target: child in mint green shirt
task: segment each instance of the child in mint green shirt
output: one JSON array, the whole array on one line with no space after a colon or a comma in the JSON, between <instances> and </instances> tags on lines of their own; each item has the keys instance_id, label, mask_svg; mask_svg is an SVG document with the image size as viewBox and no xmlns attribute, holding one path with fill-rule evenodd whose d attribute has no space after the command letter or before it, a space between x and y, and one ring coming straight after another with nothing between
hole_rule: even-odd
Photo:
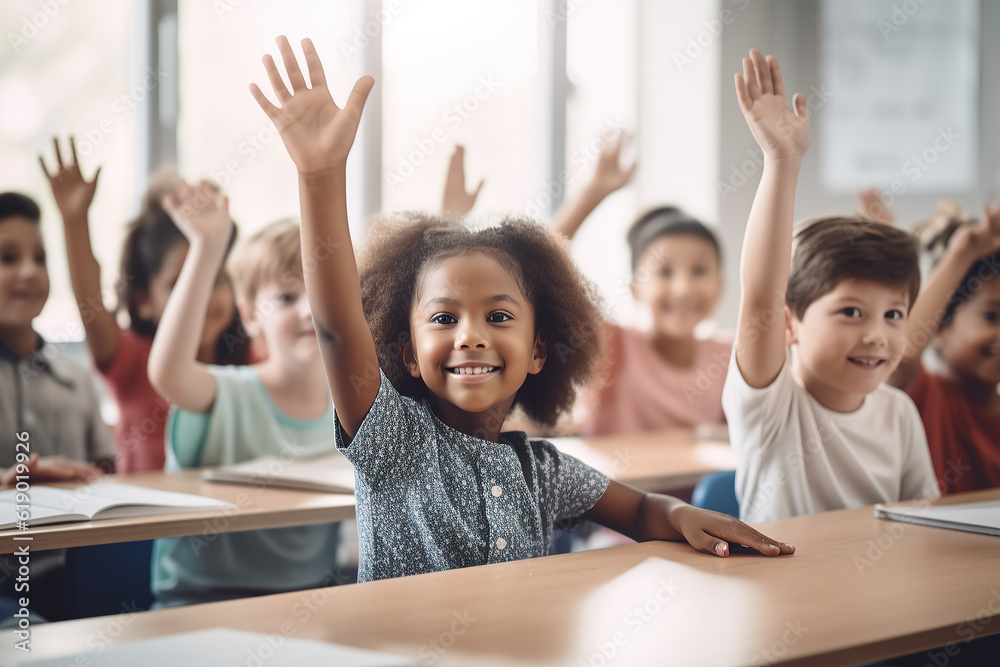
<instances>
[{"instance_id":1,"label":"child in mint green shirt","mask_svg":"<svg viewBox=\"0 0 1000 667\"><path fill-rule=\"evenodd\" d=\"M192 187L182 182L177 193L163 201L166 209L189 240L190 248L177 282L168 299L150 350L148 372L154 387L174 404L166 428L167 470L232 464L263 456L304 458L334 451L333 410L302 280L301 252L297 222L283 221L269 226L249 239L230 267L239 306L250 335L267 343L267 360L251 366L205 366L196 361L200 333L213 283L219 274L231 230L227 201L204 183ZM208 525L202 535L157 540L154 547L152 588L159 606L172 606L324 586L331 583L336 562L339 523L219 534Z\"/></svg>"},{"instance_id":2,"label":"child in mint green shirt","mask_svg":"<svg viewBox=\"0 0 1000 667\"><path fill-rule=\"evenodd\" d=\"M187 537L155 540L152 587L159 606L172 606L308 588L328 585L336 565L339 523L218 534L209 532ZM206 414L173 409L167 425L167 469L223 465L265 456L302 458L333 451L332 403L322 417L305 421L289 417L275 407L253 366L212 366L206 369L216 377L218 388L213 408Z\"/></svg>"}]
</instances>

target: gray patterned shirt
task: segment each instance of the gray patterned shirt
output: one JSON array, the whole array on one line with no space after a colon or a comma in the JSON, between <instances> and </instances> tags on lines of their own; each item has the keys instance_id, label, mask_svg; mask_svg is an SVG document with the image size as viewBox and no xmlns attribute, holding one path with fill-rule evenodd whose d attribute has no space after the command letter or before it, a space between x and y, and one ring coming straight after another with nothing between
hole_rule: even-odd
<instances>
[{"instance_id":1,"label":"gray patterned shirt","mask_svg":"<svg viewBox=\"0 0 1000 667\"><path fill-rule=\"evenodd\" d=\"M400 395L382 373L377 397L353 440L349 442L336 415L336 445L355 466L357 513L360 547L359 582L548 555L554 523L582 515L603 496L610 479L545 441L529 441L523 432L504 433L497 444L461 433L438 420L427 403Z\"/></svg>"}]
</instances>

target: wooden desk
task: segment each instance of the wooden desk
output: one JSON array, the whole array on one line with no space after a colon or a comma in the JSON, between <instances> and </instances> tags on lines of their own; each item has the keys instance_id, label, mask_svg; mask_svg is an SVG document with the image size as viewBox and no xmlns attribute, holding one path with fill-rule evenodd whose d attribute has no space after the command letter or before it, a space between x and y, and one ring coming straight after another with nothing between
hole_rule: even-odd
<instances>
[{"instance_id":1,"label":"wooden desk","mask_svg":"<svg viewBox=\"0 0 1000 667\"><path fill-rule=\"evenodd\" d=\"M701 477L713 472L735 470L738 457L726 441L700 440L690 429L658 432L583 438L550 438L552 442L561 450L600 470L614 479L647 491L666 491L693 487Z\"/></svg>"},{"instance_id":2,"label":"wooden desk","mask_svg":"<svg viewBox=\"0 0 1000 667\"><path fill-rule=\"evenodd\" d=\"M176 514L61 524L36 527L27 533L35 537L30 546L34 551L160 538L311 524L354 518L354 497L349 496L213 483L202 480L198 470L177 473L150 473L108 476L108 480L137 486L207 496L236 504L241 510L230 515L207 512L181 512ZM551 439L558 447L616 479L645 490L656 491L690 488L703 476L715 471L736 469L736 455L726 443L697 440L692 431L680 430L609 437ZM0 554L13 552L18 547L12 536L26 534L16 530L0 531ZM72 489L77 484L51 484Z\"/></svg>"},{"instance_id":3,"label":"wooden desk","mask_svg":"<svg viewBox=\"0 0 1000 667\"><path fill-rule=\"evenodd\" d=\"M984 623L1000 611L1000 538L879 520L870 507L760 524L766 533L798 546L796 555L778 558L738 555L723 559L703 554L677 543L646 543L369 583L185 608L36 626L32 628L32 657L49 657L125 641L219 627L339 643L414 656L436 657L439 665L667 665L860 664L1000 632L1000 618ZM949 502L1000 499L1000 489L945 499ZM0 644L0 664L14 655L11 640Z\"/></svg>"},{"instance_id":4,"label":"wooden desk","mask_svg":"<svg viewBox=\"0 0 1000 667\"><path fill-rule=\"evenodd\" d=\"M148 473L107 476L108 481L161 490L200 495L233 503L238 508L222 514L212 511L186 512L130 518L68 523L34 527L27 531L10 530L0 531L0 554L13 553L18 545L29 544L32 551L152 539L323 523L354 518L355 498L351 495L319 493L209 482L202 479L200 471L185 471L176 473ZM34 536L32 542L14 542L13 536ZM63 483L51 485L72 489L80 484Z\"/></svg>"}]
</instances>

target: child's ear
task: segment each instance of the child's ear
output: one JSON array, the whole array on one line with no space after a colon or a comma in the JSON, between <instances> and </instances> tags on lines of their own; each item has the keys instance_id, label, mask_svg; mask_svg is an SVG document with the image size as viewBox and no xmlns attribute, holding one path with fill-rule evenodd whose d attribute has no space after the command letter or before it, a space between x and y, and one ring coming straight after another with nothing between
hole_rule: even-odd
<instances>
[{"instance_id":1,"label":"child's ear","mask_svg":"<svg viewBox=\"0 0 1000 667\"><path fill-rule=\"evenodd\" d=\"M402 345L403 362L410 374L414 378L420 378L421 376L418 363L413 352L413 347L409 344Z\"/></svg>"},{"instance_id":2,"label":"child's ear","mask_svg":"<svg viewBox=\"0 0 1000 667\"><path fill-rule=\"evenodd\" d=\"M237 301L236 304L240 319L248 335L252 338L262 338L262 334L260 329L259 322L255 319L254 314L249 305L242 301Z\"/></svg>"},{"instance_id":3,"label":"child's ear","mask_svg":"<svg viewBox=\"0 0 1000 667\"><path fill-rule=\"evenodd\" d=\"M790 346L798 342L797 336L798 324L795 316L789 306L786 303L784 307L785 322L786 346Z\"/></svg>"},{"instance_id":4,"label":"child's ear","mask_svg":"<svg viewBox=\"0 0 1000 667\"><path fill-rule=\"evenodd\" d=\"M529 374L537 374L543 367L546 359L547 351L545 343L541 340L540 336L536 334L533 349L533 356L528 371Z\"/></svg>"}]
</instances>

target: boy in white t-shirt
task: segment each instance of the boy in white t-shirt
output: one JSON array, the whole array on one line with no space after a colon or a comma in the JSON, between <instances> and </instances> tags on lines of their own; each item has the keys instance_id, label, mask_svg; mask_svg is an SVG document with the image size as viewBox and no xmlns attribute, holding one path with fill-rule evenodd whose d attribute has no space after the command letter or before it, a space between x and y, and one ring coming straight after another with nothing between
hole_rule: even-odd
<instances>
[{"instance_id":1,"label":"boy in white t-shirt","mask_svg":"<svg viewBox=\"0 0 1000 667\"><path fill-rule=\"evenodd\" d=\"M921 420L913 403L903 392L883 384L901 360L905 344L905 323L920 283L916 240L909 233L859 217L832 217L813 221L798 230L792 257L793 210L797 178L811 135L805 96L796 94L792 111L776 60L754 51L743 62L744 75L736 75L737 96L745 118L765 157L761 179L749 218L742 254L739 330L722 399L732 443L739 456L736 486L743 521L754 522L907 499L939 496Z\"/></svg>"}]
</instances>

